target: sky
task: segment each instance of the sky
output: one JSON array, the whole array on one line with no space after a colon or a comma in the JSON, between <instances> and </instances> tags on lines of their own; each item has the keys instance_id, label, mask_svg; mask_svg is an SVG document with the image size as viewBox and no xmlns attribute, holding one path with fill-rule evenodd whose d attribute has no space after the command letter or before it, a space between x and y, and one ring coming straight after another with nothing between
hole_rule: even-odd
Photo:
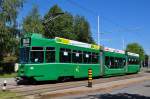
<instances>
[{"instance_id":1,"label":"sky","mask_svg":"<svg viewBox=\"0 0 150 99\"><path fill-rule=\"evenodd\" d=\"M43 15L47 13L52 6L56 4L58 4L63 10L71 13L74 15L79 15L83 16L87 19L90 24L93 39L97 42L98 40L98 34L97 30L98 26L97 23L98 23L97 19L98 15L100 19L99 23L100 23L99 27L100 31L100 45L102 45L113 48L117 49L121 49L121 50L125 48L127 44L136 42L140 44L145 50L147 54L150 54L150 32L149 34L150 28L150 0L26 0L24 7L20 10L19 15L17 21L21 24L22 20L26 17L31 10L33 6L33 5L37 5L39 7L39 11L42 17Z\"/></svg>"}]
</instances>

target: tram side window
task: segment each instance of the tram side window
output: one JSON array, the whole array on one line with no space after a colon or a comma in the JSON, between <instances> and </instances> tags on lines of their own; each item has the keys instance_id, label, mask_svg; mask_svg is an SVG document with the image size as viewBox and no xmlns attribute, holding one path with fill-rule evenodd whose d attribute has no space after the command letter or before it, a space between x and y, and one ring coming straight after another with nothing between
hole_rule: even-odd
<instances>
[{"instance_id":1,"label":"tram side window","mask_svg":"<svg viewBox=\"0 0 150 99\"><path fill-rule=\"evenodd\" d=\"M135 58L135 64L138 65L139 63L139 59L137 58Z\"/></svg>"},{"instance_id":2,"label":"tram side window","mask_svg":"<svg viewBox=\"0 0 150 99\"><path fill-rule=\"evenodd\" d=\"M130 58L128 58L128 64L131 64Z\"/></svg>"},{"instance_id":3,"label":"tram side window","mask_svg":"<svg viewBox=\"0 0 150 99\"><path fill-rule=\"evenodd\" d=\"M32 63L43 63L44 59L44 52L43 47L32 47L31 54L31 58L30 58Z\"/></svg>"},{"instance_id":4,"label":"tram side window","mask_svg":"<svg viewBox=\"0 0 150 99\"><path fill-rule=\"evenodd\" d=\"M119 66L119 59L120 58L116 57L114 59L114 68L118 68Z\"/></svg>"},{"instance_id":5,"label":"tram side window","mask_svg":"<svg viewBox=\"0 0 150 99\"><path fill-rule=\"evenodd\" d=\"M47 63L54 62L55 62L55 48L53 47L46 47L46 61Z\"/></svg>"},{"instance_id":6,"label":"tram side window","mask_svg":"<svg viewBox=\"0 0 150 99\"><path fill-rule=\"evenodd\" d=\"M69 49L61 48L60 51L60 62L65 63L70 63L71 61L71 50Z\"/></svg>"},{"instance_id":7,"label":"tram side window","mask_svg":"<svg viewBox=\"0 0 150 99\"><path fill-rule=\"evenodd\" d=\"M106 56L105 59L105 65L109 67L110 68L121 68L125 66L125 58L114 57L110 57Z\"/></svg>"},{"instance_id":8,"label":"tram side window","mask_svg":"<svg viewBox=\"0 0 150 99\"><path fill-rule=\"evenodd\" d=\"M114 57L110 57L110 64L109 62L110 68L115 68L114 64L115 62Z\"/></svg>"},{"instance_id":9,"label":"tram side window","mask_svg":"<svg viewBox=\"0 0 150 99\"><path fill-rule=\"evenodd\" d=\"M139 60L137 58L133 58L129 57L128 62L129 65L135 65L139 64Z\"/></svg>"},{"instance_id":10,"label":"tram side window","mask_svg":"<svg viewBox=\"0 0 150 99\"><path fill-rule=\"evenodd\" d=\"M98 63L98 59L99 59L98 53L92 53L92 62L93 64L97 64Z\"/></svg>"},{"instance_id":11,"label":"tram side window","mask_svg":"<svg viewBox=\"0 0 150 99\"><path fill-rule=\"evenodd\" d=\"M91 63L91 53L89 52L83 52L83 63Z\"/></svg>"},{"instance_id":12,"label":"tram side window","mask_svg":"<svg viewBox=\"0 0 150 99\"><path fill-rule=\"evenodd\" d=\"M72 62L75 63L82 63L82 51L73 50L72 53Z\"/></svg>"},{"instance_id":13,"label":"tram side window","mask_svg":"<svg viewBox=\"0 0 150 99\"><path fill-rule=\"evenodd\" d=\"M132 64L135 64L135 59L133 57L131 60Z\"/></svg>"},{"instance_id":14,"label":"tram side window","mask_svg":"<svg viewBox=\"0 0 150 99\"><path fill-rule=\"evenodd\" d=\"M105 65L108 66L109 66L109 57L107 55L105 58Z\"/></svg>"},{"instance_id":15,"label":"tram side window","mask_svg":"<svg viewBox=\"0 0 150 99\"><path fill-rule=\"evenodd\" d=\"M123 58L118 58L118 68L120 68L124 67L123 64Z\"/></svg>"},{"instance_id":16,"label":"tram side window","mask_svg":"<svg viewBox=\"0 0 150 99\"><path fill-rule=\"evenodd\" d=\"M129 65L133 65L134 63L134 58L130 57L129 56L128 63Z\"/></svg>"},{"instance_id":17,"label":"tram side window","mask_svg":"<svg viewBox=\"0 0 150 99\"><path fill-rule=\"evenodd\" d=\"M126 64L126 60L127 59L123 58L123 66L127 65Z\"/></svg>"},{"instance_id":18,"label":"tram side window","mask_svg":"<svg viewBox=\"0 0 150 99\"><path fill-rule=\"evenodd\" d=\"M135 64L139 64L139 59L137 57L136 60Z\"/></svg>"},{"instance_id":19,"label":"tram side window","mask_svg":"<svg viewBox=\"0 0 150 99\"><path fill-rule=\"evenodd\" d=\"M132 65L133 64L132 59L133 58L129 57L128 62L128 64Z\"/></svg>"}]
</instances>

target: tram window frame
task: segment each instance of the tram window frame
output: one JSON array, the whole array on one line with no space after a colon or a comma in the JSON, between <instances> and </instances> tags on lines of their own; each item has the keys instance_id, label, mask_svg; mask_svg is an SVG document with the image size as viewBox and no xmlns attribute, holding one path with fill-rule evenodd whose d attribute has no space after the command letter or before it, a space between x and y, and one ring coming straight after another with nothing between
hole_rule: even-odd
<instances>
[{"instance_id":1,"label":"tram window frame","mask_svg":"<svg viewBox=\"0 0 150 99\"><path fill-rule=\"evenodd\" d=\"M71 63L71 56L72 52L71 54L71 49L65 48L60 48L59 57L59 61L62 63ZM65 56L65 54L66 54L66 55Z\"/></svg>"},{"instance_id":2,"label":"tram window frame","mask_svg":"<svg viewBox=\"0 0 150 99\"><path fill-rule=\"evenodd\" d=\"M35 46L36 47L32 47L30 51L30 59L31 63L43 63L44 61L44 48L43 47L39 47ZM34 54L34 58L33 56ZM38 52L38 53L37 54L37 52ZM35 57L35 55L36 55L36 56Z\"/></svg>"},{"instance_id":3,"label":"tram window frame","mask_svg":"<svg viewBox=\"0 0 150 99\"><path fill-rule=\"evenodd\" d=\"M46 60L45 58L46 62L47 63L54 63L56 61L55 58L56 52L55 47L46 47L46 51L45 56Z\"/></svg>"}]
</instances>

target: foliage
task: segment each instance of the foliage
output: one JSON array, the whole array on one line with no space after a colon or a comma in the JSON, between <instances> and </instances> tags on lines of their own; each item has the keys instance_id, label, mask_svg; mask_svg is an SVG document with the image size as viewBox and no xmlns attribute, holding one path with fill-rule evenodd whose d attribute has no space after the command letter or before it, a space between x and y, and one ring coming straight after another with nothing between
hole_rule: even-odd
<instances>
[{"instance_id":1,"label":"foliage","mask_svg":"<svg viewBox=\"0 0 150 99\"><path fill-rule=\"evenodd\" d=\"M24 7L23 6L23 4L24 0L2 0L1 7L2 12L1 10L2 14L3 12L3 17L5 17L5 23L6 21L8 25L9 23L9 26L13 26L15 28L17 24L16 20L17 18L17 16L19 12L20 8Z\"/></svg>"},{"instance_id":2,"label":"foliage","mask_svg":"<svg viewBox=\"0 0 150 99\"><path fill-rule=\"evenodd\" d=\"M92 43L94 42L92 38L89 24L85 18L80 16L75 16L75 17L69 13L67 12L62 11L62 9L57 6L59 5L54 5L44 17L44 21L49 20L47 19L52 19L52 20L44 25L44 27L45 33L44 33L46 37L52 38L57 37L62 37L75 40L88 43ZM60 17L55 18L55 16L53 15L57 13L63 13L65 14L58 16Z\"/></svg>"},{"instance_id":3,"label":"foliage","mask_svg":"<svg viewBox=\"0 0 150 99\"><path fill-rule=\"evenodd\" d=\"M0 54L1 58L0 56L0 61L2 61L3 57L7 55L12 53L15 48L18 44L18 42L16 38L17 32L18 34L17 25L17 20L16 22L17 16L18 14L20 9L23 5L24 0L1 0L0 5L0 20L1 18L0 23L0 46L1 44L0 50L1 50Z\"/></svg>"},{"instance_id":4,"label":"foliage","mask_svg":"<svg viewBox=\"0 0 150 99\"><path fill-rule=\"evenodd\" d=\"M24 17L23 24L23 30L26 34L27 32L34 33L43 33L44 31L43 30L42 19L39 13L38 8L37 6L33 6L32 10L29 14L28 17L27 15L25 19Z\"/></svg>"},{"instance_id":5,"label":"foliage","mask_svg":"<svg viewBox=\"0 0 150 99\"><path fill-rule=\"evenodd\" d=\"M76 36L73 32L73 17L70 13L66 12L63 12L61 8L58 7L58 5L54 5L44 17L44 21L48 20L48 19L52 18L52 20L44 25L45 34L43 34L47 37L52 38L58 36L58 37L62 37L71 39L75 39L76 37ZM55 16L52 16L57 13L63 13L65 14L58 16L60 17L55 18Z\"/></svg>"},{"instance_id":6,"label":"foliage","mask_svg":"<svg viewBox=\"0 0 150 99\"><path fill-rule=\"evenodd\" d=\"M85 42L89 43L93 43L94 42L91 36L91 33L89 24L84 17L79 16L75 16L74 19L74 32L77 36L77 41Z\"/></svg>"},{"instance_id":7,"label":"foliage","mask_svg":"<svg viewBox=\"0 0 150 99\"><path fill-rule=\"evenodd\" d=\"M144 60L145 56L145 53L143 47L137 43L130 43L132 44L128 44L126 50L127 51L139 54L140 55L140 59L143 60Z\"/></svg>"},{"instance_id":8,"label":"foliage","mask_svg":"<svg viewBox=\"0 0 150 99\"><path fill-rule=\"evenodd\" d=\"M44 15L43 22L40 13L39 15L38 7L34 5L30 13L24 18L23 23L23 31L26 32L30 32L43 33L46 37L51 38L53 38L57 36L80 41L89 43L93 43L93 40L91 36L91 33L89 24L85 18L80 16L75 16L75 17L71 14L67 12L64 12L58 5L54 5L48 12L48 13ZM17 21L16 21L18 14L20 10L23 6L25 0L0 0L0 44L1 46L0 51L1 49L0 56L0 61L4 61L4 58L5 60L7 56L16 56L18 55L18 51L19 41L16 37L20 32L21 31L17 29ZM42 23L50 18L54 19L45 24ZM53 16L57 13L63 13L65 14L61 15L58 17Z\"/></svg>"},{"instance_id":9,"label":"foliage","mask_svg":"<svg viewBox=\"0 0 150 99\"><path fill-rule=\"evenodd\" d=\"M13 78L17 76L17 74L16 73L12 73L10 74L0 74L0 78Z\"/></svg>"}]
</instances>

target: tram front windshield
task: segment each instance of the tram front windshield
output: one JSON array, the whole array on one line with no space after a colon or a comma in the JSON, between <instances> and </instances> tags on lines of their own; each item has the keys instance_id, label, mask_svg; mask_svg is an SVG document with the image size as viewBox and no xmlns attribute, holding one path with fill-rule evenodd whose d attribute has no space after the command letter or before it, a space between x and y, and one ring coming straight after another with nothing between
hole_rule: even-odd
<instances>
[{"instance_id":1,"label":"tram front windshield","mask_svg":"<svg viewBox=\"0 0 150 99\"><path fill-rule=\"evenodd\" d=\"M25 48L20 48L20 63L28 63L29 61L29 52L30 48L28 47L23 47Z\"/></svg>"}]
</instances>

